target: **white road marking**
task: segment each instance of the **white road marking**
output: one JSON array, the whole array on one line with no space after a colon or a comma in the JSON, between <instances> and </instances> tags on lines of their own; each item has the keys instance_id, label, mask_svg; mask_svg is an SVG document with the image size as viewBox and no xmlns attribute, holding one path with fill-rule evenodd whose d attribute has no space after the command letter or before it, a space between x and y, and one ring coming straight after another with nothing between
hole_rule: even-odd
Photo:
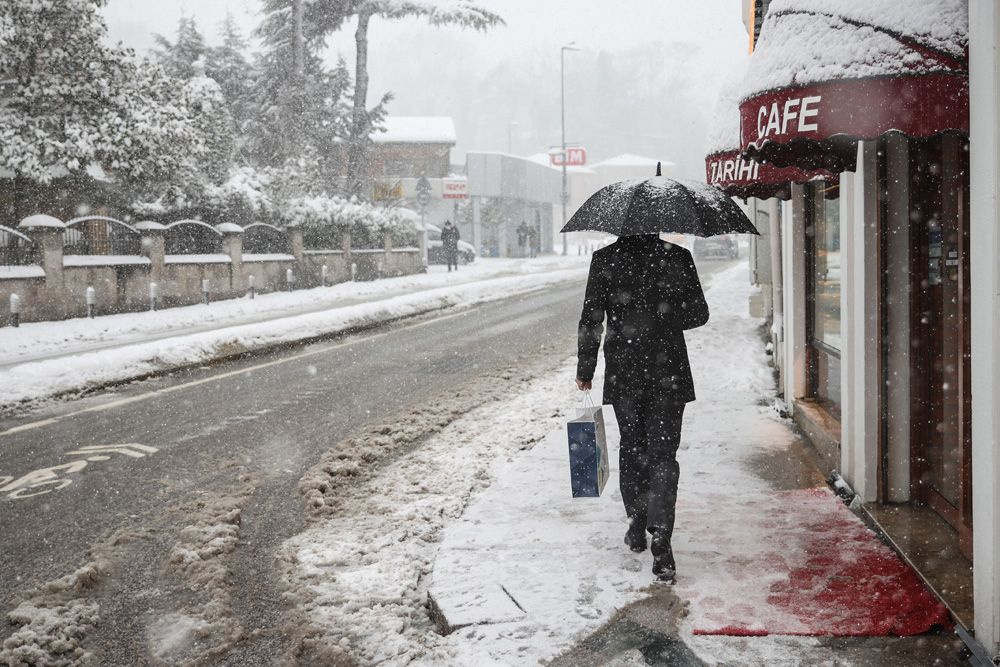
<instances>
[{"instance_id":1,"label":"white road marking","mask_svg":"<svg viewBox=\"0 0 1000 667\"><path fill-rule=\"evenodd\" d=\"M147 454L151 454L159 451L157 448L136 443L126 443L128 444L108 445L82 446L75 450L66 452L66 455L80 454L85 455L109 453L118 453L135 458L142 458ZM99 460L107 460L108 457L103 457Z\"/></svg>"},{"instance_id":2,"label":"white road marking","mask_svg":"<svg viewBox=\"0 0 1000 667\"><path fill-rule=\"evenodd\" d=\"M227 372L217 375L121 399L108 403L33 422L22 424L0 432L1 437L36 429L84 414L104 411L146 400L185 389L268 368L342 348L370 342L397 332L421 327L468 314L472 309L470 308L417 323L370 335L360 339L346 341L318 349L300 353L290 357L262 363L254 366Z\"/></svg>"},{"instance_id":3,"label":"white road marking","mask_svg":"<svg viewBox=\"0 0 1000 667\"><path fill-rule=\"evenodd\" d=\"M97 463L110 460L109 453L118 453L135 458L143 458L159 451L157 448L135 443L81 446L77 449L66 452L63 456L82 455L86 457L54 466L31 471L15 481L13 477L0 476L0 494L7 494L8 499L17 500L42 495L65 488L71 484L73 480L62 476L79 472L86 468L89 462Z\"/></svg>"}]
</instances>

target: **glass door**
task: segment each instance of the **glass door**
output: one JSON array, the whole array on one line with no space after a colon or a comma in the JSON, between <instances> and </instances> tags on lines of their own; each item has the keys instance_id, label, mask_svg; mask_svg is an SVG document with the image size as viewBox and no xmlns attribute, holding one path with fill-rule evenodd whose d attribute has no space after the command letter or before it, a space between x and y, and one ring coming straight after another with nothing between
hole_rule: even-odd
<instances>
[{"instance_id":1,"label":"glass door","mask_svg":"<svg viewBox=\"0 0 1000 667\"><path fill-rule=\"evenodd\" d=\"M971 557L971 446L969 322L968 197L967 144L952 136L911 144L910 168L911 178L912 263L911 288L913 309L914 353L911 362L912 409L911 414L912 490L917 501L927 503L957 530L963 550Z\"/></svg>"}]
</instances>

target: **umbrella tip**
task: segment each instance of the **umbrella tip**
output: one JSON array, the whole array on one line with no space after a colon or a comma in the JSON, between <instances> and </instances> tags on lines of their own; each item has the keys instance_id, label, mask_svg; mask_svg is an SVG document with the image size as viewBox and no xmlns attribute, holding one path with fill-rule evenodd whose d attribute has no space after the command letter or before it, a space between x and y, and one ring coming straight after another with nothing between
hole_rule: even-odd
<instances>
[{"instance_id":1,"label":"umbrella tip","mask_svg":"<svg viewBox=\"0 0 1000 667\"><path fill-rule=\"evenodd\" d=\"M662 176L661 164L658 160L656 170L656 176Z\"/></svg>"}]
</instances>

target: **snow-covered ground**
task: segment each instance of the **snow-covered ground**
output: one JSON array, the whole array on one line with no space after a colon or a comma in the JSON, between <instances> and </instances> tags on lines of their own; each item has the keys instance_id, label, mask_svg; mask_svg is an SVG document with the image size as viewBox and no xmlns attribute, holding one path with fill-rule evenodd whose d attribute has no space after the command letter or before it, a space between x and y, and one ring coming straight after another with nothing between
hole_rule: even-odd
<instances>
[{"instance_id":1,"label":"snow-covered ground","mask_svg":"<svg viewBox=\"0 0 1000 667\"><path fill-rule=\"evenodd\" d=\"M97 318L26 324L20 328L0 328L0 407L106 383L120 381L168 368L207 361L219 356L313 337L455 306L466 306L584 278L589 258L572 256L521 260L482 260L451 274L435 266L426 274L362 283L343 283L331 287L267 295L152 312L123 314Z\"/></svg>"},{"instance_id":2,"label":"snow-covered ground","mask_svg":"<svg viewBox=\"0 0 1000 667\"><path fill-rule=\"evenodd\" d=\"M650 554L632 555L620 543L626 527L614 466L603 498L573 500L570 493L562 422L580 400L572 384L576 359L568 358L557 373L511 390L511 399L477 409L450 424L426 444L356 490L380 498L374 503L353 505L351 511L323 521L288 543L298 565L290 582L319 642L370 664L532 664L559 654L607 621L615 610L644 597L652 579ZM682 478L681 498L696 499L707 490L736 497L767 487L742 464L749 455L781 451L792 443L792 430L766 405L773 394L773 378L756 331L760 322L745 316L748 292L747 266L737 266L717 276L707 294L713 316L708 326L687 334L700 401L688 406L681 454ZM429 593L448 599L465 588L481 618L500 622L470 626L441 637L423 609ZM685 519L687 501L681 500L676 543L680 571L692 570L699 558L696 526ZM693 637L687 621L685 638L711 661L711 639ZM617 445L617 431L611 407L606 406L610 444ZM816 640L794 639L789 650L767 645L781 655Z\"/></svg>"}]
</instances>

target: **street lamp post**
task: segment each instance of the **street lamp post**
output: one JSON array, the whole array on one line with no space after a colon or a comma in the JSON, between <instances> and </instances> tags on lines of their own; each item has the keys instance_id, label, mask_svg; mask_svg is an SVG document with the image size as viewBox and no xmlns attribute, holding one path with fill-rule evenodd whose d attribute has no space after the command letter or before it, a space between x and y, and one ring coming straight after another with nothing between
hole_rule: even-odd
<instances>
[{"instance_id":1,"label":"street lamp post","mask_svg":"<svg viewBox=\"0 0 1000 667\"><path fill-rule=\"evenodd\" d=\"M560 72L561 94L561 139L562 161L562 191L561 198L562 204L561 208L562 212L562 226L565 227L566 221L566 210L568 202L567 181L567 154L565 124L565 80L564 76L565 68L565 55L566 51L579 51L574 42L570 43L561 47L561 63ZM568 255L568 243L566 233L562 233L562 256Z\"/></svg>"},{"instance_id":2,"label":"street lamp post","mask_svg":"<svg viewBox=\"0 0 1000 667\"><path fill-rule=\"evenodd\" d=\"M512 155L512 128L517 126L520 124L516 121L512 120L508 122L508 132L507 153Z\"/></svg>"}]
</instances>

